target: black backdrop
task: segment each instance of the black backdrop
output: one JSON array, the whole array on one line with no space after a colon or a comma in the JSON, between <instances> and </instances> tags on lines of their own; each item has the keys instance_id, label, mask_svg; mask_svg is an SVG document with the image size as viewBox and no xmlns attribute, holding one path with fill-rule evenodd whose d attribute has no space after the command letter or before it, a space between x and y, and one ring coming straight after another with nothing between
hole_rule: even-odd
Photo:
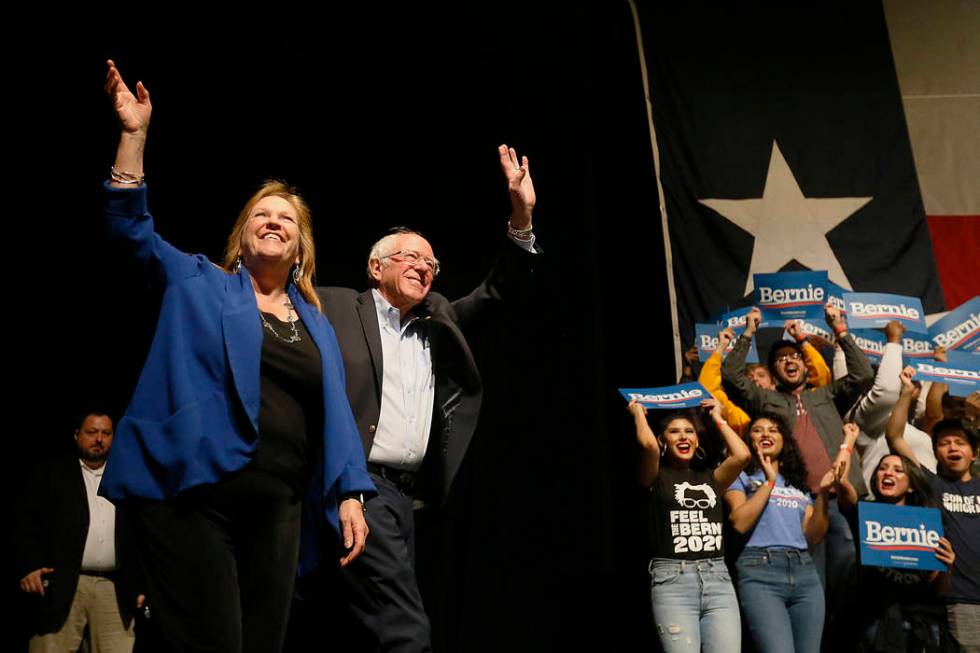
<instances>
[{"instance_id":1,"label":"black backdrop","mask_svg":"<svg viewBox=\"0 0 980 653\"><path fill-rule=\"evenodd\" d=\"M575 649L597 637L605 650L639 650L651 645L642 502L632 483L635 462L632 429L615 387L667 384L675 381L657 199L633 25L626 2L536 7L480 2L450 9L322 9L328 16L273 10L229 20L139 18L93 31L46 30L12 64L27 78L10 98L23 112L13 121L21 220L7 225L20 234L7 250L19 255L8 313L8 370L17 387L8 412L17 431L15 482L37 459L70 450L73 418L84 406L101 405L118 417L125 408L151 337L153 304L100 238L100 185L113 158L118 131L102 89L106 58L113 57L128 82L145 81L155 105L146 160L150 205L162 235L180 248L218 258L230 226L243 202L264 178L281 177L299 186L314 209L319 283L362 287L367 248L389 225L410 224L428 234L445 269L436 289L453 298L479 282L501 244L508 203L494 148L505 141L529 156L539 198L534 227L548 262L536 289L536 305L507 313L474 340L487 386L483 418L453 500L456 519L447 636L454 651Z\"/></svg>"}]
</instances>

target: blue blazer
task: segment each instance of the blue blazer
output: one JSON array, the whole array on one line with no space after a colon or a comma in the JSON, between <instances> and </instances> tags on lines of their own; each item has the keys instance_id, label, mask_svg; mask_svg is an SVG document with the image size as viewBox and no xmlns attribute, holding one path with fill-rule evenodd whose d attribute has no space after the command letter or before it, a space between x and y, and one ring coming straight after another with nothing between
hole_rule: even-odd
<instances>
[{"instance_id":1,"label":"blue blazer","mask_svg":"<svg viewBox=\"0 0 980 653\"><path fill-rule=\"evenodd\" d=\"M117 426L112 452L99 491L113 501L138 498L161 500L198 485L215 482L248 464L256 448L258 429L262 327L250 278L244 266L237 275L224 272L202 255L190 255L179 251L156 234L147 207L145 186L131 189L115 188L105 184L109 236L122 243L144 269L149 279L163 288L159 317L151 347L129 406ZM322 458L314 465L312 482L305 501L300 567L301 574L317 565L320 549L315 535L322 530L308 518L321 515L338 531L338 497L345 492L376 492L366 470L364 453L345 390L345 373L334 330L324 315L302 297L292 282L287 293L321 354L324 419Z\"/></svg>"}]
</instances>

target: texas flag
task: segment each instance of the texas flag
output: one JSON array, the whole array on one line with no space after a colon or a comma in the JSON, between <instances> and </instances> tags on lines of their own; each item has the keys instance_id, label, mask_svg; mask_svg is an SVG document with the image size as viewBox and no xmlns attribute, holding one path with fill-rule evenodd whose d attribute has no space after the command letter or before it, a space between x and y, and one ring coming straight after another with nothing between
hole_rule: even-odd
<instances>
[{"instance_id":1,"label":"texas flag","mask_svg":"<svg viewBox=\"0 0 980 653\"><path fill-rule=\"evenodd\" d=\"M980 146L980 9L975 3L956 0L931 0L925 3L908 0L885 0L884 9L911 146L937 268L947 309L952 309L980 293Z\"/></svg>"},{"instance_id":2,"label":"texas flag","mask_svg":"<svg viewBox=\"0 0 980 653\"><path fill-rule=\"evenodd\" d=\"M694 325L722 307L736 305L753 291L753 274L792 270L826 270L830 282L850 291L896 294L920 298L926 313L938 312L978 293L977 187L980 167L944 162L941 185L921 182L925 160L913 146L903 104L907 89L900 87L890 43L891 15L877 2L844 3L686 4L632 0L645 86L661 210L659 220L669 237L666 260L674 297L679 350L694 338ZM966 199L927 217L922 194L933 186ZM956 145L957 156L980 156L977 138L978 95L973 91L971 128ZM907 11L966 8L966 4L934 3L905 2ZM928 58L917 61L920 81L929 77ZM915 27L928 31L929 20L919 20ZM940 219L939 213L959 215L955 220ZM968 19L976 24L978 11Z\"/></svg>"}]
</instances>

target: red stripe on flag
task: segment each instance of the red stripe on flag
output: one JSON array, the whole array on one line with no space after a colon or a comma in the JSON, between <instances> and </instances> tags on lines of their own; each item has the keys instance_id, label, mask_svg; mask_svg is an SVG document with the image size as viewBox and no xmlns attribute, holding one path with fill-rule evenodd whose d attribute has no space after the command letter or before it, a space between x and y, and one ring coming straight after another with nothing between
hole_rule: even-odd
<instances>
[{"instance_id":1,"label":"red stripe on flag","mask_svg":"<svg viewBox=\"0 0 980 653\"><path fill-rule=\"evenodd\" d=\"M946 308L951 310L980 293L980 271L977 266L980 259L980 215L935 216L929 215L927 219L937 269L943 290Z\"/></svg>"}]
</instances>

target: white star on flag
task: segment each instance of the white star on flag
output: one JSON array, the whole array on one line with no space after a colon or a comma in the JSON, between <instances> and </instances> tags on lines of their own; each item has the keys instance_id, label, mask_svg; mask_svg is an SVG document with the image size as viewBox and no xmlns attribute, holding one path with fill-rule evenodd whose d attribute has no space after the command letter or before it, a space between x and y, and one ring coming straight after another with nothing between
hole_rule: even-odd
<instances>
[{"instance_id":1,"label":"white star on flag","mask_svg":"<svg viewBox=\"0 0 980 653\"><path fill-rule=\"evenodd\" d=\"M746 295L753 290L753 274L775 272L794 259L811 270L827 270L830 280L848 289L852 287L825 235L870 201L872 197L810 198L804 196L797 181L774 140L768 171L762 197L750 199L704 199L698 200L754 236L753 252L746 282Z\"/></svg>"}]
</instances>

